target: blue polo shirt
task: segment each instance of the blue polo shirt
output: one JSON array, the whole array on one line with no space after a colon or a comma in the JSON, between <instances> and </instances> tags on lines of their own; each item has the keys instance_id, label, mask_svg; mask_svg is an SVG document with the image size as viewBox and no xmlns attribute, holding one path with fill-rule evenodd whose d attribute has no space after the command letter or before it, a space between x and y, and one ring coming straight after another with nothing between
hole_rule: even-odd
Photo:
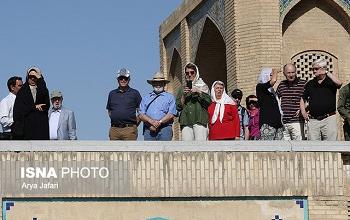
<instances>
[{"instance_id":1,"label":"blue polo shirt","mask_svg":"<svg viewBox=\"0 0 350 220\"><path fill-rule=\"evenodd\" d=\"M152 102L146 112L146 109L149 104L157 95L153 92L152 92L145 96L144 96L140 105L140 114L144 114L152 118L152 119L159 120L164 117L167 113L170 113L174 115L177 115L177 113L175 101L175 97L171 93L165 92L160 93L158 98L157 98ZM169 120L168 125L170 125L174 122L170 121Z\"/></svg>"},{"instance_id":2,"label":"blue polo shirt","mask_svg":"<svg viewBox=\"0 0 350 220\"><path fill-rule=\"evenodd\" d=\"M106 109L110 111L111 111L111 123L124 124L136 124L136 110L139 106L141 101L141 97L140 93L136 90L129 87L126 91L122 91L118 88L114 90L112 90L109 94Z\"/></svg>"}]
</instances>

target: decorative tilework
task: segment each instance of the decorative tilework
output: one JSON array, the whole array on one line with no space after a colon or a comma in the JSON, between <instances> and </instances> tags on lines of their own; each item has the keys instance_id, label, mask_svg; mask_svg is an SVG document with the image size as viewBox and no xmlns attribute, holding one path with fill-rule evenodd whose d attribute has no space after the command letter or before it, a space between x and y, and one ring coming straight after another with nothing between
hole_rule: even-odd
<instances>
[{"instance_id":1,"label":"decorative tilework","mask_svg":"<svg viewBox=\"0 0 350 220\"><path fill-rule=\"evenodd\" d=\"M281 219L279 215L275 215L275 217L270 220L283 220L282 217Z\"/></svg>"},{"instance_id":2,"label":"decorative tilework","mask_svg":"<svg viewBox=\"0 0 350 220\"><path fill-rule=\"evenodd\" d=\"M148 220L168 220L168 219L161 217L154 217L147 219Z\"/></svg>"},{"instance_id":3,"label":"decorative tilework","mask_svg":"<svg viewBox=\"0 0 350 220\"><path fill-rule=\"evenodd\" d=\"M302 200L298 200L297 199L296 204L298 204L300 208L304 208L304 201Z\"/></svg>"},{"instance_id":4,"label":"decorative tilework","mask_svg":"<svg viewBox=\"0 0 350 220\"><path fill-rule=\"evenodd\" d=\"M6 209L7 211L11 209L12 206L14 206L14 202L6 202Z\"/></svg>"}]
</instances>

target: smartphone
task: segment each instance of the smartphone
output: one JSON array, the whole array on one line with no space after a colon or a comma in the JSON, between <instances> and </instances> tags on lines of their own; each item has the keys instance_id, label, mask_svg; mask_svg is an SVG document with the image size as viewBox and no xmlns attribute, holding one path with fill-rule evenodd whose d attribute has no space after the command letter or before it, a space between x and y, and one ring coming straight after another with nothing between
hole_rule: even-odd
<instances>
[{"instance_id":1,"label":"smartphone","mask_svg":"<svg viewBox=\"0 0 350 220\"><path fill-rule=\"evenodd\" d=\"M186 80L186 87L189 87L187 88L192 89L192 80Z\"/></svg>"}]
</instances>

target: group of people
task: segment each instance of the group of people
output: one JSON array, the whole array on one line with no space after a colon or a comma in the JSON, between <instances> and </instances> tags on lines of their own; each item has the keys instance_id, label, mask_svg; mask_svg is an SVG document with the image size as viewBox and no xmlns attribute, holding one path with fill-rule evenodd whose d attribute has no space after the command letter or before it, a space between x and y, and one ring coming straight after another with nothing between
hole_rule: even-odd
<instances>
[{"instance_id":1,"label":"group of people","mask_svg":"<svg viewBox=\"0 0 350 220\"><path fill-rule=\"evenodd\" d=\"M25 83L23 83L22 78L17 76L14 76L8 79L7 85L9 93L0 103L0 122L3 130L0 134L0 140L76 140L76 125L74 112L62 106L63 96L61 92L57 90L53 91L49 94L43 75L40 69L36 67L32 67L27 70ZM52 104L50 108L50 99Z\"/></svg>"},{"instance_id":2,"label":"group of people","mask_svg":"<svg viewBox=\"0 0 350 220\"><path fill-rule=\"evenodd\" d=\"M230 96L226 93L224 81L215 81L210 89L200 76L198 67L193 63L186 64L183 71L186 79L182 86L176 90L176 96L165 91L166 84L170 82L161 73L157 72L152 79L146 81L152 86L153 90L142 98L138 91L129 87L130 73L127 69L121 69L117 74L118 88L111 91L108 97L107 110L111 120L109 135L111 140L137 140L137 126L143 121L143 132L145 140L160 140L167 141L172 140L174 120L177 116L181 129L181 141L227 140L337 140L337 132L336 111L338 110L344 121L344 132L345 140L349 140L350 114L350 84L343 87L339 94L338 106L336 106L336 98L337 90L341 88L342 82L333 74L327 72L327 61L321 58L313 62L312 67L314 78L308 82L296 76L296 67L292 64L287 64L282 68L285 79L278 84L276 91L274 87L278 78L279 70L270 68L263 68L260 73L256 87L256 95L250 95L246 97L246 108L241 105L243 94L240 89L234 89Z\"/></svg>"},{"instance_id":3,"label":"group of people","mask_svg":"<svg viewBox=\"0 0 350 220\"><path fill-rule=\"evenodd\" d=\"M198 67L193 63L189 63L184 66L185 81L181 87L177 88L176 96L166 91L165 87L170 81L166 79L162 73L156 72L152 79L146 81L152 86L152 91L142 97L138 91L130 87L131 73L124 67L117 72L117 79L118 87L109 93L106 108L110 119L109 140L137 140L139 123L143 122L143 130L144 140L169 141L173 139L173 123L177 116L181 129L181 139L185 141L230 140L337 140L337 131L336 110L344 120L343 128L345 140L350 141L350 83L341 88L342 83L334 74L327 72L327 61L321 58L313 62L312 67L314 78L308 82L297 77L296 68L293 64L287 64L282 68L285 79L278 84L276 91L274 87L278 78L279 70L270 68L263 68L260 73L256 87L256 95L250 95L246 97L245 102L246 108L241 105L243 94L240 89L234 89L229 97L226 91L224 82L218 80L213 83L210 89L200 76ZM27 70L26 81L22 86L22 78L16 76L9 79L7 85L10 93L0 102L0 122L4 131L0 134L0 140L76 140L76 126L74 112L62 106L63 96L61 92L57 90L51 92L50 96L40 69L32 67ZM338 103L336 105L336 93L340 88ZM307 136L304 129L306 123ZM50 98L52 105L50 108Z\"/></svg>"}]
</instances>

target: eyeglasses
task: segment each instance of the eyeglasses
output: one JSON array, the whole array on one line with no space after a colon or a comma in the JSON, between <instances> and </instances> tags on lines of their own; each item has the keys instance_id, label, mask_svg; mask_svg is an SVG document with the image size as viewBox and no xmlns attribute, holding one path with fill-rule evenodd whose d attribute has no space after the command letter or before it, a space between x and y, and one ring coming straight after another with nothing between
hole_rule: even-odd
<instances>
[{"instance_id":1,"label":"eyeglasses","mask_svg":"<svg viewBox=\"0 0 350 220\"><path fill-rule=\"evenodd\" d=\"M195 71L185 71L185 74L188 75L195 75Z\"/></svg>"},{"instance_id":2,"label":"eyeglasses","mask_svg":"<svg viewBox=\"0 0 350 220\"><path fill-rule=\"evenodd\" d=\"M321 69L323 69L323 67L313 67L312 69L313 71L317 71Z\"/></svg>"}]
</instances>

